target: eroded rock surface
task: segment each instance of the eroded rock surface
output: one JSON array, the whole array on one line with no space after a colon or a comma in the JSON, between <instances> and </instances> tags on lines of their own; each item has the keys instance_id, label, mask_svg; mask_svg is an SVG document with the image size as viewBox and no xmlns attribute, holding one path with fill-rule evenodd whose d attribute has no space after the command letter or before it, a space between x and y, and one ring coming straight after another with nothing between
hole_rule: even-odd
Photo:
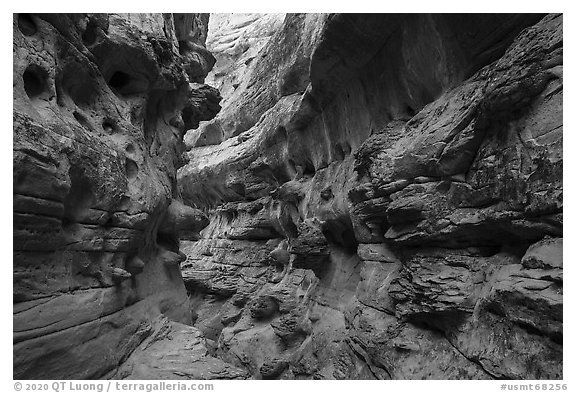
<instances>
[{"instance_id":1,"label":"eroded rock surface","mask_svg":"<svg viewBox=\"0 0 576 393\"><path fill-rule=\"evenodd\" d=\"M259 14L217 15L209 22L208 14L14 14L14 378L69 379L85 378L177 379L561 379L563 347L563 155L562 151L563 57L562 15L509 15Z\"/></svg>"},{"instance_id":2,"label":"eroded rock surface","mask_svg":"<svg viewBox=\"0 0 576 393\"><path fill-rule=\"evenodd\" d=\"M259 53L276 31L282 27L285 14L272 14L237 13L233 14L210 14L209 32L206 47L214 56L216 62L213 69L207 76L206 83L218 89L223 97L222 106L235 105L239 95L234 92L238 89L243 90L241 86L247 82L247 75L251 74L257 62L253 62L259 55ZM185 137L185 143L189 148L217 144L221 143L225 136L225 132L221 125L220 120L217 118L212 121L200 125L198 129L188 132Z\"/></svg>"},{"instance_id":3,"label":"eroded rock surface","mask_svg":"<svg viewBox=\"0 0 576 393\"><path fill-rule=\"evenodd\" d=\"M114 371L145 339L158 336L162 321L178 326L191 323L193 315L178 264L184 257L179 251L179 237L186 233L195 235L208 224L207 215L180 202L176 186L176 169L182 165L183 135L187 128L216 116L220 97L216 90L200 83L212 67L213 58L204 47L208 15L192 14L69 14L14 14L13 78L14 88L14 263L14 379L86 379L102 377ZM229 368L224 367L218 375L223 377Z\"/></svg>"},{"instance_id":4,"label":"eroded rock surface","mask_svg":"<svg viewBox=\"0 0 576 393\"><path fill-rule=\"evenodd\" d=\"M285 14L274 14L236 13L234 14L211 14L208 29L208 36L206 42L206 47L214 56L216 60L215 66L207 76L207 83L216 88L229 100L233 92L243 80L244 76L252 62L274 33L281 28Z\"/></svg>"},{"instance_id":5,"label":"eroded rock surface","mask_svg":"<svg viewBox=\"0 0 576 393\"><path fill-rule=\"evenodd\" d=\"M562 15L420 15L290 14L253 60L234 92L229 92L218 118L201 127L217 136L209 143L189 144L188 164L178 170L178 184L185 202L208 213L210 222L198 239L183 240L183 276L196 313L195 325L204 333L212 350L219 358L244 368L256 378L319 379L562 379L562 62Z\"/></svg>"}]
</instances>

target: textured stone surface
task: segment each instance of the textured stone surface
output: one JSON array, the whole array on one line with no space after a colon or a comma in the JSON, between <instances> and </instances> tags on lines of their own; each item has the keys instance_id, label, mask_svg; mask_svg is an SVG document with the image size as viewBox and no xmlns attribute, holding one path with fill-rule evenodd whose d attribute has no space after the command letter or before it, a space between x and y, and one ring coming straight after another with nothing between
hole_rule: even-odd
<instances>
[{"instance_id":1,"label":"textured stone surface","mask_svg":"<svg viewBox=\"0 0 576 393\"><path fill-rule=\"evenodd\" d=\"M14 378L303 379L563 379L563 153L562 149L563 61L562 15L491 14L295 14L215 16L210 22L204 14L14 15Z\"/></svg>"},{"instance_id":2,"label":"textured stone surface","mask_svg":"<svg viewBox=\"0 0 576 393\"><path fill-rule=\"evenodd\" d=\"M212 118L217 112L218 91L197 83L203 79L211 67L209 54L203 46L206 37L207 15L155 14L46 14L40 15L14 14L13 82L14 86L13 138L14 236L13 286L14 316L14 379L86 379L102 377L116 368L148 337L155 334L161 318L191 324L190 304L179 269L178 238L185 232L197 234L208 222L203 213L177 201L176 170L182 163L182 138L188 124Z\"/></svg>"},{"instance_id":3,"label":"textured stone surface","mask_svg":"<svg viewBox=\"0 0 576 393\"><path fill-rule=\"evenodd\" d=\"M238 94L236 90L243 91L248 75L254 72L253 68L258 63L253 61L268 41L282 25L285 14L249 14L236 13L232 14L211 14L210 17L208 38L206 42L206 47L214 56L216 62L212 70L207 76L206 83L218 89L224 98L222 102L223 107L236 105ZM216 120L202 124L198 129L188 131L185 136L185 143L189 148L222 143L225 132L219 120Z\"/></svg>"},{"instance_id":4,"label":"textured stone surface","mask_svg":"<svg viewBox=\"0 0 576 393\"><path fill-rule=\"evenodd\" d=\"M132 355L116 370L106 377L113 379L161 380L168 379L172 380L185 379L246 379L248 375L244 370L237 368L209 355L204 339L199 330L193 327L165 320L159 322L159 327L155 329L155 333L146 339Z\"/></svg>"},{"instance_id":5,"label":"textured stone surface","mask_svg":"<svg viewBox=\"0 0 576 393\"><path fill-rule=\"evenodd\" d=\"M217 356L249 371L255 378L306 379L562 379L562 15L290 15L253 60L234 91L226 93L222 112L202 131L211 142L189 144L189 163L178 170L178 183L185 203L208 211L210 225L183 249L188 261L181 267L198 316L195 324L211 337Z\"/></svg>"},{"instance_id":6,"label":"textured stone surface","mask_svg":"<svg viewBox=\"0 0 576 393\"><path fill-rule=\"evenodd\" d=\"M275 14L236 13L232 14L211 14L208 29L208 38L206 42L206 46L216 59L216 64L207 77L207 83L219 90L222 95L229 98L234 90L242 83L245 74L249 68L251 63L266 44L270 38L282 25L285 15L280 13Z\"/></svg>"}]
</instances>

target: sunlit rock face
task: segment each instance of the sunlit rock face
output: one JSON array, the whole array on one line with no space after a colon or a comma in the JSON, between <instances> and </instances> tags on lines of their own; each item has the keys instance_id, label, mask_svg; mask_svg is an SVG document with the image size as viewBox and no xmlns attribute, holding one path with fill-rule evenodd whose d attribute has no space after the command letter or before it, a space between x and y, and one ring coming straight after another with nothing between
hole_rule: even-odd
<instances>
[{"instance_id":1,"label":"sunlit rock face","mask_svg":"<svg viewBox=\"0 0 576 393\"><path fill-rule=\"evenodd\" d=\"M247 76L254 72L255 60L260 52L270 39L282 26L286 14L239 14L211 14L206 45L209 51L213 54L216 61L214 67L207 77L206 83L218 89L223 97L221 105L225 107L235 105L248 80ZM220 120L216 119L208 123L204 123L196 130L189 131L185 137L185 142L188 148L201 146L219 144L230 131L225 131L220 124Z\"/></svg>"},{"instance_id":2,"label":"sunlit rock face","mask_svg":"<svg viewBox=\"0 0 576 393\"><path fill-rule=\"evenodd\" d=\"M178 170L178 184L184 203L207 212L210 221L199 238L181 237L181 251L187 256L181 271L195 311L195 324L205 335L209 349L222 359L247 370L254 378L311 379L562 379L562 239L563 234L562 137L562 15L422 15L290 14L240 75L217 118L200 126L209 142L188 143L188 163ZM233 53L237 44L220 45ZM225 77L217 82L227 92ZM238 36L246 33L238 22Z\"/></svg>"},{"instance_id":3,"label":"sunlit rock face","mask_svg":"<svg viewBox=\"0 0 576 393\"><path fill-rule=\"evenodd\" d=\"M248 70L251 63L272 36L282 25L285 14L262 14L238 13L236 14L211 14L208 29L208 35L206 46L216 59L216 64L207 77L207 83L219 90L223 97L230 98L233 92L243 80L243 76Z\"/></svg>"},{"instance_id":4,"label":"sunlit rock face","mask_svg":"<svg viewBox=\"0 0 576 393\"><path fill-rule=\"evenodd\" d=\"M14 212L14 291L14 379L86 379L114 375L119 364L126 361L143 340L158 336L159 328L166 333L162 337L179 334L178 323L190 324L193 317L179 266L184 256L179 251L179 238L182 232L196 234L209 223L205 213L180 203L176 183L176 169L184 164L182 139L184 131L216 115L220 98L218 91L200 83L212 67L213 58L204 47L208 15L194 14L15 14L13 22L14 148L13 162ZM125 371L120 377L130 377L131 370Z\"/></svg>"}]
</instances>

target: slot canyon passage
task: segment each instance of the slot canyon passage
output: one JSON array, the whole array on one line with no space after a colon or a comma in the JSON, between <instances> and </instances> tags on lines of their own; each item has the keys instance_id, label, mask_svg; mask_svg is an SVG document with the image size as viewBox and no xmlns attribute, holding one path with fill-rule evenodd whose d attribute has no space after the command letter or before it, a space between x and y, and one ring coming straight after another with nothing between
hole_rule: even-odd
<instances>
[{"instance_id":1,"label":"slot canyon passage","mask_svg":"<svg viewBox=\"0 0 576 393\"><path fill-rule=\"evenodd\" d=\"M563 211L562 152L563 48L562 15L499 14L13 14L13 378L20 379L562 379L563 344Z\"/></svg>"}]
</instances>

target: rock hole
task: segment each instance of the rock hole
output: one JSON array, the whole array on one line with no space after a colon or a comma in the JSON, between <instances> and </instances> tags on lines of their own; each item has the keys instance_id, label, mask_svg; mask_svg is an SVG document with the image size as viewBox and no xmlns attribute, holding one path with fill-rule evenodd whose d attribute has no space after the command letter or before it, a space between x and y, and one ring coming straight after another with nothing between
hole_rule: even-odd
<instances>
[{"instance_id":1,"label":"rock hole","mask_svg":"<svg viewBox=\"0 0 576 393\"><path fill-rule=\"evenodd\" d=\"M320 195L322 199L327 201L333 198L334 196L330 187L327 188L321 191Z\"/></svg>"},{"instance_id":2,"label":"rock hole","mask_svg":"<svg viewBox=\"0 0 576 393\"><path fill-rule=\"evenodd\" d=\"M129 180L131 180L135 179L138 173L138 166L135 161L132 160L128 158L126 160L126 175Z\"/></svg>"},{"instance_id":3,"label":"rock hole","mask_svg":"<svg viewBox=\"0 0 576 393\"><path fill-rule=\"evenodd\" d=\"M123 96L127 96L141 93L145 92L148 88L149 84L148 80L141 76L140 77L129 74L123 71L118 70L111 74L111 75L108 79L108 84L115 93Z\"/></svg>"},{"instance_id":4,"label":"rock hole","mask_svg":"<svg viewBox=\"0 0 576 393\"><path fill-rule=\"evenodd\" d=\"M356 253L358 245L358 242L354 234L352 224L349 218L339 218L341 219L329 220L322 224L321 230L328 242L339 246L351 253Z\"/></svg>"},{"instance_id":5,"label":"rock hole","mask_svg":"<svg viewBox=\"0 0 576 393\"><path fill-rule=\"evenodd\" d=\"M71 98L75 105L84 108L92 106L98 94L98 91L94 79L86 65L76 62L70 62L63 67L62 71L58 72L56 80L57 92L60 96L61 91Z\"/></svg>"},{"instance_id":6,"label":"rock hole","mask_svg":"<svg viewBox=\"0 0 576 393\"><path fill-rule=\"evenodd\" d=\"M105 132L110 133L114 133L116 129L116 125L114 121L109 119L105 119L102 124L102 127Z\"/></svg>"},{"instance_id":7,"label":"rock hole","mask_svg":"<svg viewBox=\"0 0 576 393\"><path fill-rule=\"evenodd\" d=\"M450 189L452 185L452 182L448 180L442 180L435 187L437 191L443 194L446 194Z\"/></svg>"},{"instance_id":8,"label":"rock hole","mask_svg":"<svg viewBox=\"0 0 576 393\"><path fill-rule=\"evenodd\" d=\"M19 14L18 17L18 26L23 35L28 36L32 36L37 33L38 30L36 24L32 18L30 14L23 13L25 14Z\"/></svg>"},{"instance_id":9,"label":"rock hole","mask_svg":"<svg viewBox=\"0 0 576 393\"><path fill-rule=\"evenodd\" d=\"M130 82L131 79L129 75L121 71L116 71L111 77L108 82L111 87L120 91L122 89L127 86Z\"/></svg>"},{"instance_id":10,"label":"rock hole","mask_svg":"<svg viewBox=\"0 0 576 393\"><path fill-rule=\"evenodd\" d=\"M85 120L86 120L84 116L78 112L76 111L74 111L73 114L74 118L78 121L81 122Z\"/></svg>"},{"instance_id":11,"label":"rock hole","mask_svg":"<svg viewBox=\"0 0 576 393\"><path fill-rule=\"evenodd\" d=\"M134 145L132 144L128 144L125 149L127 153L133 153L135 150Z\"/></svg>"},{"instance_id":12,"label":"rock hole","mask_svg":"<svg viewBox=\"0 0 576 393\"><path fill-rule=\"evenodd\" d=\"M81 113L77 111L74 111L73 114L74 117L78 122L80 124L84 127L91 130L92 128L86 116Z\"/></svg>"},{"instance_id":13,"label":"rock hole","mask_svg":"<svg viewBox=\"0 0 576 393\"><path fill-rule=\"evenodd\" d=\"M40 98L40 96L48 90L48 76L47 72L37 65L31 64L25 71L23 75L24 87L26 93L30 99Z\"/></svg>"},{"instance_id":14,"label":"rock hole","mask_svg":"<svg viewBox=\"0 0 576 393\"><path fill-rule=\"evenodd\" d=\"M304 164L303 171L303 175L313 177L315 174L315 169L312 163L308 162L305 162Z\"/></svg>"},{"instance_id":15,"label":"rock hole","mask_svg":"<svg viewBox=\"0 0 576 393\"><path fill-rule=\"evenodd\" d=\"M345 156L345 153L340 143L339 143L335 145L334 157L336 161L340 161L344 160Z\"/></svg>"}]
</instances>

